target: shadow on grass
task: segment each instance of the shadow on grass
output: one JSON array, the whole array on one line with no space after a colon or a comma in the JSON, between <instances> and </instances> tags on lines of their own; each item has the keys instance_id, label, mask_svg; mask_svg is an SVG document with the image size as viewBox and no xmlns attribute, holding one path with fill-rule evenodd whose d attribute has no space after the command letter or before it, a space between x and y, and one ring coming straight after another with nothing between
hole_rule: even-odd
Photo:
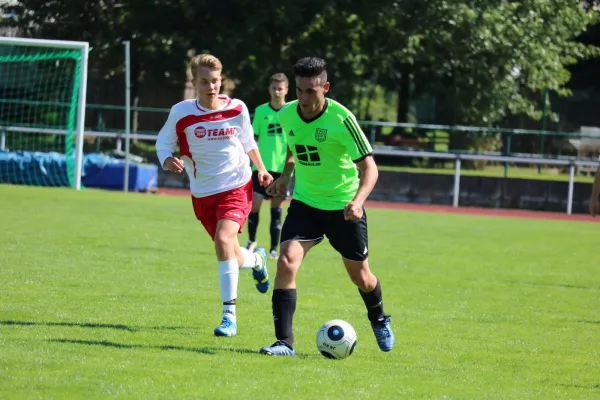
<instances>
[{"instance_id":1,"label":"shadow on grass","mask_svg":"<svg viewBox=\"0 0 600 400\"><path fill-rule=\"evenodd\" d=\"M567 384L561 384L558 386L569 388L585 389L594 390L600 390L600 384L591 385L587 385Z\"/></svg>"},{"instance_id":2,"label":"shadow on grass","mask_svg":"<svg viewBox=\"0 0 600 400\"><path fill-rule=\"evenodd\" d=\"M244 354L254 354L258 355L258 351L254 350L239 348L228 348L206 347L189 347L168 345L158 346L135 344L128 344L106 341L74 340L70 339L49 339L48 342L71 344L108 347L126 349L153 349L170 351L175 350L197 353L204 354L214 355L220 352L230 352Z\"/></svg>"},{"instance_id":3,"label":"shadow on grass","mask_svg":"<svg viewBox=\"0 0 600 400\"><path fill-rule=\"evenodd\" d=\"M135 344L127 344L108 341L79 340L71 339L47 339L48 342L68 344L75 344L93 346L98 346L125 349L152 349L169 351L176 350L210 355L214 355L225 352L228 352L240 354L250 354L258 356L262 358L272 358L258 354L258 349L215 347L189 347L168 345L158 346ZM309 354L297 353L295 358L304 359L319 359L323 357L319 354Z\"/></svg>"},{"instance_id":4,"label":"shadow on grass","mask_svg":"<svg viewBox=\"0 0 600 400\"><path fill-rule=\"evenodd\" d=\"M590 286L573 285L567 284L558 284L544 283L536 282L522 281L519 283L523 284L535 286L543 286L556 287L574 289L596 290L600 290L600 287Z\"/></svg>"},{"instance_id":5,"label":"shadow on grass","mask_svg":"<svg viewBox=\"0 0 600 400\"><path fill-rule=\"evenodd\" d=\"M0 325L13 326L55 326L72 327L95 328L100 328L121 330L131 332L136 332L147 329L154 330L168 330L189 329L188 327L176 326L141 327L133 327L122 324L112 324L90 323L64 322L42 322L26 321L4 320L0 320Z\"/></svg>"}]
</instances>

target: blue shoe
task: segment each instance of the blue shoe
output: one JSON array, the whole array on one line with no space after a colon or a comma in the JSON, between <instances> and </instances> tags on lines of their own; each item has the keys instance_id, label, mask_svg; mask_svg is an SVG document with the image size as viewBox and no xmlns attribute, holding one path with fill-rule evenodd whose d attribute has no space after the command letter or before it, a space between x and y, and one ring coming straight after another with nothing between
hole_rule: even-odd
<instances>
[{"instance_id":1,"label":"blue shoe","mask_svg":"<svg viewBox=\"0 0 600 400\"><path fill-rule=\"evenodd\" d=\"M258 271L253 269L252 274L257 290L261 293L266 293L268 290L270 285L270 281L267 269L267 257L265 249L259 246L254 252L262 261L262 268Z\"/></svg>"},{"instance_id":2,"label":"blue shoe","mask_svg":"<svg viewBox=\"0 0 600 400\"><path fill-rule=\"evenodd\" d=\"M274 345L262 347L259 352L264 355L275 356L289 356L294 357L295 353L294 349L288 346L284 341L278 341L273 344Z\"/></svg>"},{"instance_id":3,"label":"blue shoe","mask_svg":"<svg viewBox=\"0 0 600 400\"><path fill-rule=\"evenodd\" d=\"M232 337L236 336L237 332L237 325L227 317L223 317L221 324L221 325L216 328L215 328L214 332L215 336L224 337Z\"/></svg>"},{"instance_id":4,"label":"blue shoe","mask_svg":"<svg viewBox=\"0 0 600 400\"><path fill-rule=\"evenodd\" d=\"M384 316L383 318L375 322L371 322L371 326L375 335L378 344L380 349L385 352L389 352L393 348L395 340L390 324L390 316Z\"/></svg>"}]
</instances>

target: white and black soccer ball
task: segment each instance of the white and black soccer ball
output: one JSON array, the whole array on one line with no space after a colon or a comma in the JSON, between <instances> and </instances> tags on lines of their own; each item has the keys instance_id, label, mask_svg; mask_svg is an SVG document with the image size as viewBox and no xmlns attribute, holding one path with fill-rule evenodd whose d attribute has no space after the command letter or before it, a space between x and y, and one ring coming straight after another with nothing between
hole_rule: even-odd
<instances>
[{"instance_id":1,"label":"white and black soccer ball","mask_svg":"<svg viewBox=\"0 0 600 400\"><path fill-rule=\"evenodd\" d=\"M330 320L323 325L319 330L317 334L316 343L318 349L324 357L332 359L343 359L348 357L354 352L357 342L357 336L353 327L348 323L342 320Z\"/></svg>"}]
</instances>

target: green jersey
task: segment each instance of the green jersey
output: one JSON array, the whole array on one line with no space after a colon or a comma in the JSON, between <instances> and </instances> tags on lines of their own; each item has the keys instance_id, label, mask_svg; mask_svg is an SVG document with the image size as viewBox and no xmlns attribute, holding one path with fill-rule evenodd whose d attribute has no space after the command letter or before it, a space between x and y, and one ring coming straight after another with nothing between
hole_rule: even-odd
<instances>
[{"instance_id":1,"label":"green jersey","mask_svg":"<svg viewBox=\"0 0 600 400\"><path fill-rule=\"evenodd\" d=\"M293 198L316 208L324 210L341 210L354 198L359 186L359 175L355 163L365 158L372 153L372 148L358 124L354 115L341 104L331 99L327 99L322 113L310 121L300 117L298 100L288 103L279 111L279 119L289 146L295 158L295 174L296 178Z\"/></svg>"},{"instance_id":2,"label":"green jersey","mask_svg":"<svg viewBox=\"0 0 600 400\"><path fill-rule=\"evenodd\" d=\"M266 171L282 173L286 160L287 147L286 138L282 131L279 121L278 111L271 107L270 103L266 103L257 107L254 114L252 125L253 125L254 133L258 138L258 146L261 157L265 165ZM253 165L251 169L256 170L256 166Z\"/></svg>"}]
</instances>

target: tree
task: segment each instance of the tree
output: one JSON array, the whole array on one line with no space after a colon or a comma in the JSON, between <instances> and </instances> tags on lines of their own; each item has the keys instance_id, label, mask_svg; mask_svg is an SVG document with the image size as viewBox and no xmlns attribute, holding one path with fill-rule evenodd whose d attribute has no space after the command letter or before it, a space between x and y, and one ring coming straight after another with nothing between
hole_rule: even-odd
<instances>
[{"instance_id":1,"label":"tree","mask_svg":"<svg viewBox=\"0 0 600 400\"><path fill-rule=\"evenodd\" d=\"M398 121L404 121L407 115L411 81L414 86L413 98L432 93L438 96L441 106L437 121L453 124L491 125L509 114L523 114L539 119L542 111L538 93L545 88L567 96L566 84L570 78L567 66L598 54L596 48L576 42L575 38L597 19L596 14L569 0L533 0L522 2L510 2L493 0L426 2L414 0L388 0L376 12L364 13L369 31L364 46L368 43L377 48L378 80L389 87L394 87L399 96Z\"/></svg>"},{"instance_id":2,"label":"tree","mask_svg":"<svg viewBox=\"0 0 600 400\"><path fill-rule=\"evenodd\" d=\"M122 40L131 40L134 87L151 106L166 106L181 95L186 78L185 70L189 52L212 52L223 61L226 76L236 84L235 95L244 99L251 108L267 100L266 89L271 73L282 71L290 76L293 63L303 55L319 55L329 61L332 94L357 111L360 98L369 96L375 84L398 93L397 121L406 121L411 103L428 97L436 100L436 123L494 125L510 114L540 119L542 90L568 96L569 67L598 54L598 48L575 39L597 20L597 12L585 2L580 4L571 0L529 0L517 2L490 0L446 0L437 2L417 0L332 0L262 1L259 6L253 0L231 0L223 3L204 0L64 0L60 2L45 0L21 0L16 8L20 26L37 37L89 41L93 49L90 61L91 98L102 103L122 87L123 59Z\"/></svg>"}]
</instances>

